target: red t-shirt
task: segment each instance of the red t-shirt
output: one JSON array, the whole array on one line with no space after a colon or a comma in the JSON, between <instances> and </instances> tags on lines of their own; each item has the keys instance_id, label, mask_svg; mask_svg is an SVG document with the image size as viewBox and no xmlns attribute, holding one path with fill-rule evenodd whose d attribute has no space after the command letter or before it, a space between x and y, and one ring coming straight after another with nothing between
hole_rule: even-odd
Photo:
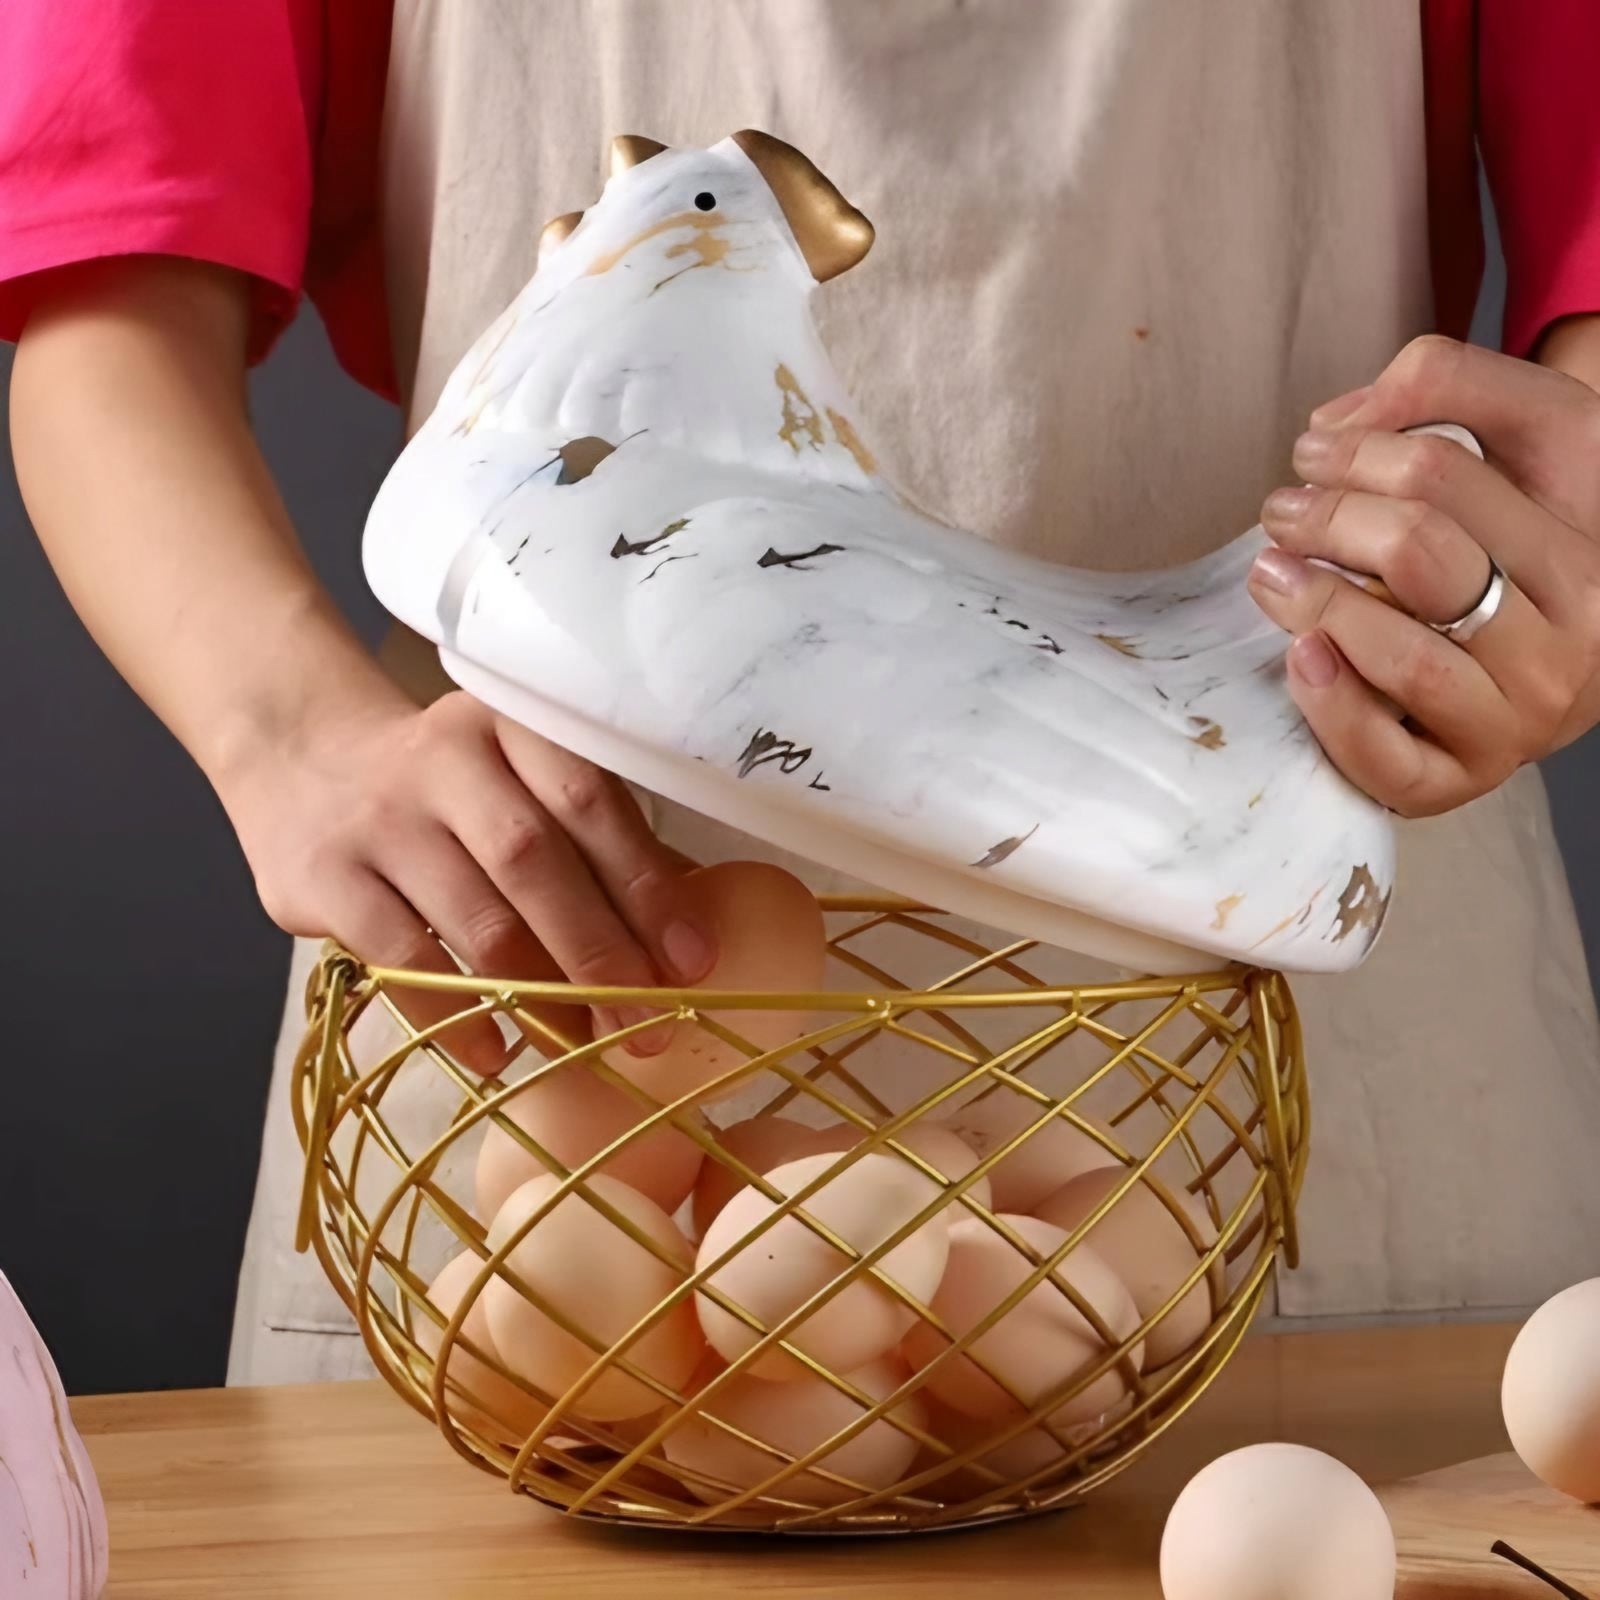
<instances>
[{"instance_id":1,"label":"red t-shirt","mask_svg":"<svg viewBox=\"0 0 1600 1600\"><path fill-rule=\"evenodd\" d=\"M394 384L384 312L377 213L378 145L392 0L7 0L0 67L0 337L15 339L26 315L32 275L83 260L130 253L176 254L238 268L256 282L253 358L264 354L306 295L317 305L341 363L362 383L392 397ZM1600 309L1600 100L1591 83L1600 61L1600 6L1585 0L1421 0L1427 99L1430 230L1438 322L1446 332L1465 333L1484 259L1474 153L1476 138L1494 196L1508 272L1504 348L1525 355L1546 326L1561 316Z\"/></svg>"},{"instance_id":2,"label":"red t-shirt","mask_svg":"<svg viewBox=\"0 0 1600 1600\"><path fill-rule=\"evenodd\" d=\"M134 253L179 255L240 269L255 281L252 359L259 359L293 317L303 294L318 306L338 358L359 381L392 398L394 385L385 319L377 216L379 139L392 0L0 0L0 338L15 339L26 315L33 274L85 260Z\"/></svg>"}]
</instances>

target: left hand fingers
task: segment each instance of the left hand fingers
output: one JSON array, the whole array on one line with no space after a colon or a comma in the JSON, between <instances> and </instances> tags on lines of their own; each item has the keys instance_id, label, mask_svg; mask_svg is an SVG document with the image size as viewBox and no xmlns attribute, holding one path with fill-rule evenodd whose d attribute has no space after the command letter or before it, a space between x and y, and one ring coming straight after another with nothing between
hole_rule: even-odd
<instances>
[{"instance_id":1,"label":"left hand fingers","mask_svg":"<svg viewBox=\"0 0 1600 1600\"><path fill-rule=\"evenodd\" d=\"M1549 513L1574 528L1600 534L1600 479L1591 471L1573 471L1573 463L1591 461L1600 445L1600 397L1587 385L1563 373L1441 336L1426 336L1410 342L1369 389L1330 402L1311 415L1312 430L1397 431L1417 425L1448 420L1469 428L1484 446L1491 461Z\"/></svg>"},{"instance_id":2,"label":"left hand fingers","mask_svg":"<svg viewBox=\"0 0 1600 1600\"><path fill-rule=\"evenodd\" d=\"M1474 655L1335 574L1282 551L1268 551L1259 559L1251 580L1251 594L1274 621L1296 635L1322 634L1335 647L1346 677L1352 669L1454 758L1476 782L1475 793L1504 780L1525 756L1525 717ZM1357 708L1349 686L1340 686L1338 672L1326 683L1310 682L1298 668L1311 660L1298 645L1291 655L1291 689L1312 727L1337 763L1341 754L1330 741L1350 743L1349 723ZM1417 772L1380 773L1378 789L1350 774L1369 793L1391 805L1395 782L1416 783ZM1482 637L1504 627L1503 640L1512 635L1504 613Z\"/></svg>"},{"instance_id":3,"label":"left hand fingers","mask_svg":"<svg viewBox=\"0 0 1600 1600\"><path fill-rule=\"evenodd\" d=\"M1391 613L1399 629L1361 608L1350 623L1364 635L1381 626L1386 648L1380 659L1387 660L1394 649L1444 650L1475 662L1518 716L1521 757L1543 754L1588 672L1584 660L1514 584L1508 584L1492 621L1463 646L1426 629L1422 638L1413 638L1414 616L1427 621L1449 621L1472 609L1484 591L1482 580L1463 602L1447 601L1441 563L1431 599L1426 581L1432 574L1414 556L1402 555L1377 567L1402 610ZM1341 619L1349 614L1335 585L1344 581L1337 575L1298 559L1286 548L1264 553L1251 576L1251 592L1268 615L1291 632L1304 633L1314 626L1331 627L1323 610L1324 598ZM1487 564L1482 552L1474 547L1466 565L1486 579ZM1404 703L1414 719L1440 733L1422 707ZM1346 563L1361 570L1371 570L1362 559ZM1362 655L1361 646L1352 643L1352 660ZM1384 511L1398 503L1378 501ZM1365 601L1374 597L1356 587Z\"/></svg>"},{"instance_id":4,"label":"left hand fingers","mask_svg":"<svg viewBox=\"0 0 1600 1600\"><path fill-rule=\"evenodd\" d=\"M1426 622L1448 623L1474 608L1488 586L1491 570L1488 555L1453 518L1420 500L1400 500L1358 491L1304 487L1276 490L1262 505L1262 525L1277 545L1300 556L1328 560L1356 573L1378 578L1402 608Z\"/></svg>"},{"instance_id":5,"label":"left hand fingers","mask_svg":"<svg viewBox=\"0 0 1600 1600\"><path fill-rule=\"evenodd\" d=\"M1364 681L1326 635L1314 631L1295 640L1287 655L1289 690L1331 761L1348 780L1389 809L1409 817L1438 814L1477 796L1484 786L1456 755L1407 728L1397 710Z\"/></svg>"},{"instance_id":6,"label":"left hand fingers","mask_svg":"<svg viewBox=\"0 0 1600 1600\"><path fill-rule=\"evenodd\" d=\"M1554 621L1583 620L1594 588L1600 584L1600 548L1523 493L1503 475L1450 440L1432 435L1404 435L1346 427L1325 431L1313 430L1296 441L1294 467L1313 487L1348 490L1429 505L1464 530L1494 558L1538 609Z\"/></svg>"},{"instance_id":7,"label":"left hand fingers","mask_svg":"<svg viewBox=\"0 0 1600 1600\"><path fill-rule=\"evenodd\" d=\"M1375 575L1404 612L1429 623L1448 623L1470 612L1486 593L1491 571L1487 554L1455 521L1421 501L1400 501L1353 491L1278 491L1263 509L1263 524L1285 552L1331 560L1357 573ZM1556 629L1513 582L1508 584L1492 621L1463 646L1519 712L1537 754L1539 737L1559 723L1588 674L1588 660L1573 634ZM1300 568L1279 565L1277 591L1272 583L1274 563L1268 560L1261 601L1270 616L1297 633L1296 612L1303 618L1306 607L1273 608L1284 583L1295 581ZM1285 518L1272 508L1286 496L1305 507L1302 516Z\"/></svg>"}]
</instances>

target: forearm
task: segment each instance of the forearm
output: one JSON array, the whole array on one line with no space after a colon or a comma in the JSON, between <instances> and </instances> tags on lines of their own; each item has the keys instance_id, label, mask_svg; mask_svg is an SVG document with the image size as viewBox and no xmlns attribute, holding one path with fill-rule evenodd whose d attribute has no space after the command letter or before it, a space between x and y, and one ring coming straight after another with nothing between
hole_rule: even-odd
<instances>
[{"instance_id":1,"label":"forearm","mask_svg":"<svg viewBox=\"0 0 1600 1600\"><path fill-rule=\"evenodd\" d=\"M244 379L247 302L244 282L227 271L164 258L101 263L64 277L43 296L20 340L12 380L12 440L19 485L39 536L74 607L109 658L220 788L232 767L299 738L312 707L332 696L350 704L400 699L341 618L305 560L248 424Z\"/></svg>"},{"instance_id":2,"label":"forearm","mask_svg":"<svg viewBox=\"0 0 1600 1600\"><path fill-rule=\"evenodd\" d=\"M1538 364L1563 372L1600 393L1600 315L1588 314L1564 318L1553 324L1542 337L1534 354ZM1561 748L1586 733L1600 721L1600 674L1595 674L1579 693L1554 742L1556 748ZM1592 463L1588 469L1591 473L1596 469Z\"/></svg>"},{"instance_id":3,"label":"forearm","mask_svg":"<svg viewBox=\"0 0 1600 1600\"><path fill-rule=\"evenodd\" d=\"M1600 315L1588 314L1563 318L1552 325L1540 340L1535 356L1539 364L1566 373L1600 392Z\"/></svg>"}]
</instances>

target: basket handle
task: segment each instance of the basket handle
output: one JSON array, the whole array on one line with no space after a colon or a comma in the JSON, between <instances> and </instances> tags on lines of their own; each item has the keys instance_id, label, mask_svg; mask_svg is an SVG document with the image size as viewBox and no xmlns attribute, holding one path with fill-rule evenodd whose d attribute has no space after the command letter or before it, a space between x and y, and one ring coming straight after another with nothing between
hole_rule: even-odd
<instances>
[{"instance_id":1,"label":"basket handle","mask_svg":"<svg viewBox=\"0 0 1600 1600\"><path fill-rule=\"evenodd\" d=\"M1275 1195L1282 1226L1282 1244L1285 1264L1291 1271L1299 1265L1299 1241L1286 1128L1279 1075L1277 1036L1269 1002L1271 976L1257 970L1249 976L1252 1028L1257 1040L1257 1074Z\"/></svg>"},{"instance_id":2,"label":"basket handle","mask_svg":"<svg viewBox=\"0 0 1600 1600\"><path fill-rule=\"evenodd\" d=\"M324 1008L321 1032L311 1066L311 1110L302 1135L304 1167L295 1236L295 1252L304 1254L311 1246L315 1225L320 1182L327 1151L327 1121L331 1108L349 962L337 957L326 965L327 985L319 997Z\"/></svg>"}]
</instances>

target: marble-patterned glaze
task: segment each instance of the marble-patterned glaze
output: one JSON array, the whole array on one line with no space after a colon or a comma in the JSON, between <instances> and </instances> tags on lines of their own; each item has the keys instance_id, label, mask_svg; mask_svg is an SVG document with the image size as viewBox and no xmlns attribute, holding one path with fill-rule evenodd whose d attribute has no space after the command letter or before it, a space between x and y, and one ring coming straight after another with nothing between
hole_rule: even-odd
<instances>
[{"instance_id":1,"label":"marble-patterned glaze","mask_svg":"<svg viewBox=\"0 0 1600 1600\"><path fill-rule=\"evenodd\" d=\"M733 138L707 150L666 150L620 168L573 231L554 230L535 277L464 359L381 489L366 529L365 570L382 602L439 646L451 675L494 706L631 779L817 861L992 924L1154 971L1183 970L1214 954L1290 969L1349 969L1370 949L1390 900L1394 867L1390 821L1330 766L1285 690L1284 637L1249 600L1244 579L1265 535L1255 528L1203 561L1155 574L1099 575L1023 557L933 520L883 476L812 324L806 227Z\"/></svg>"},{"instance_id":2,"label":"marble-patterned glaze","mask_svg":"<svg viewBox=\"0 0 1600 1600\"><path fill-rule=\"evenodd\" d=\"M0 1596L22 1600L97 1600L107 1581L108 1543L105 1513L95 1474L74 1426L54 1363L8 1280L0 1272Z\"/></svg>"}]
</instances>

